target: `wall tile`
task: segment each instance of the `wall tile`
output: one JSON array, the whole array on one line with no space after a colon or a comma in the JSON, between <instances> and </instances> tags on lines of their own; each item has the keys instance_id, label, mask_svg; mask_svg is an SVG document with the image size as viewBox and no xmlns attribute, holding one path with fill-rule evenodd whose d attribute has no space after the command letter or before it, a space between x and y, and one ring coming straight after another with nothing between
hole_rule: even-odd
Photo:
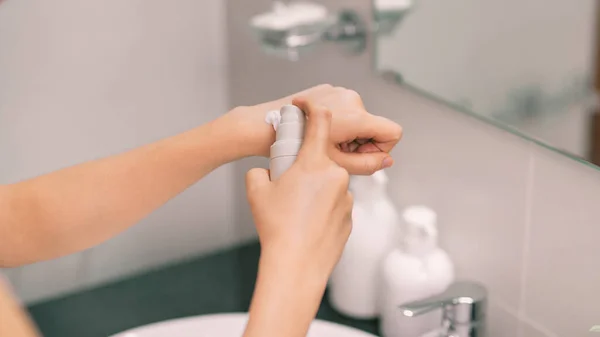
<instances>
[{"instance_id":1,"label":"wall tile","mask_svg":"<svg viewBox=\"0 0 600 337\"><path fill-rule=\"evenodd\" d=\"M229 202L231 187L231 170L229 165L214 172L208 177L171 201L141 222L120 235L93 249L89 252L87 272L85 282L87 286L99 284L116 278L120 278L153 268L199 255L231 245L239 240L234 236L233 216Z\"/></svg>"},{"instance_id":2,"label":"wall tile","mask_svg":"<svg viewBox=\"0 0 600 337\"><path fill-rule=\"evenodd\" d=\"M15 286L18 282L19 274L20 274L20 270L16 268L9 268L1 269L0 267L0 276L3 276L11 285Z\"/></svg>"},{"instance_id":3,"label":"wall tile","mask_svg":"<svg viewBox=\"0 0 600 337\"><path fill-rule=\"evenodd\" d=\"M458 277L482 281L488 288L491 298L506 305L516 312L519 304L526 205L527 181L529 169L529 154L526 142L480 122L419 98L405 99L393 105L400 108L399 117L406 132L401 144L397 150L398 166L389 171L392 178L390 187L392 195L401 207L410 204L426 204L438 211L441 243L455 263Z\"/></svg>"},{"instance_id":4,"label":"wall tile","mask_svg":"<svg viewBox=\"0 0 600 337\"><path fill-rule=\"evenodd\" d=\"M80 270L83 255L79 253L48 261L42 262L29 265L19 268L19 274L18 281L14 286L16 293L25 303L29 304L75 291L82 288Z\"/></svg>"},{"instance_id":5,"label":"wall tile","mask_svg":"<svg viewBox=\"0 0 600 337\"><path fill-rule=\"evenodd\" d=\"M523 314L557 335L563 337L587 336L589 328L600 323L600 263L597 258L600 254L600 246L597 241L600 236L600 214L597 210L600 203L600 175L597 169L585 167L581 164L544 149L539 148L534 151L535 159L535 170L531 232L526 263L526 270Z\"/></svg>"},{"instance_id":6,"label":"wall tile","mask_svg":"<svg viewBox=\"0 0 600 337\"><path fill-rule=\"evenodd\" d=\"M553 334L538 326L538 327L535 326L529 323L522 321L521 321L519 325L519 332L518 337L555 337L557 336Z\"/></svg>"},{"instance_id":7,"label":"wall tile","mask_svg":"<svg viewBox=\"0 0 600 337\"><path fill-rule=\"evenodd\" d=\"M518 332L519 325L519 321L516 314L492 301L489 305L487 318L487 337L516 337Z\"/></svg>"},{"instance_id":8,"label":"wall tile","mask_svg":"<svg viewBox=\"0 0 600 337\"><path fill-rule=\"evenodd\" d=\"M224 4L221 0L202 1L184 0L175 2L160 0L142 1L101 1L56 0L51 4L45 1L34 0L29 2L9 1L0 6L0 147L0 183L10 183L81 162L121 152L191 128L228 111L226 26ZM89 286L141 270L227 246L235 242L230 204L233 197L231 165L214 173L122 235L82 255L85 262L80 281ZM23 267L18 291L28 300L36 300L69 289L77 278L72 268L80 258L76 256ZM44 280L52 280L47 288Z\"/></svg>"}]
</instances>

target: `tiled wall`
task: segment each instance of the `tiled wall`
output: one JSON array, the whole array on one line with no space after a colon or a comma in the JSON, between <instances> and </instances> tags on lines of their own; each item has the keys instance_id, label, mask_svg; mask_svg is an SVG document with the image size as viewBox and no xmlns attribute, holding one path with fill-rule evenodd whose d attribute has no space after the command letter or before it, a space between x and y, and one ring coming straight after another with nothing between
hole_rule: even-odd
<instances>
[{"instance_id":1,"label":"tiled wall","mask_svg":"<svg viewBox=\"0 0 600 337\"><path fill-rule=\"evenodd\" d=\"M389 171L391 178L390 191L399 206L421 202L434 207L439 213L442 244L454 259L459 277L483 281L491 293L490 314L488 318L492 337L567 337L590 336L589 329L600 322L600 245L596 242L600 234L600 172L431 101L385 82L372 72L372 50L360 56L344 56L337 48L326 46L296 63L263 56L246 26L250 17L268 8L269 0L228 0L231 99L233 104L251 104L291 93L324 82L351 87L361 92L370 111L399 121L405 128L405 137L396 151L397 165ZM238 233L248 239L254 236L249 213L243 194L243 173L252 166L266 164L261 160L247 160L236 165L236 201ZM367 18L370 14L370 0L327 0L322 2L334 10L342 6L356 8Z\"/></svg>"},{"instance_id":2,"label":"tiled wall","mask_svg":"<svg viewBox=\"0 0 600 337\"><path fill-rule=\"evenodd\" d=\"M569 104L589 80L593 73L595 51L597 0L580 0L576 2L556 1L549 7L546 0L510 0L498 1L460 0L448 2L420 2L392 35L379 38L377 61L379 68L398 70L407 82L418 87L425 88L448 101L469 106L474 110L491 117L495 115L520 126L535 137L547 140L570 152L583 156L590 152L586 142L590 138L589 117L589 104ZM544 113L531 118L518 108L516 95L533 95L542 100L541 106L552 105ZM565 85L565 83L580 83L579 87Z\"/></svg>"},{"instance_id":3,"label":"tiled wall","mask_svg":"<svg viewBox=\"0 0 600 337\"><path fill-rule=\"evenodd\" d=\"M10 183L86 160L116 153L187 129L214 118L228 109L226 40L223 2L219 0L177 0L114 0L92 1L68 0L7 0L0 7L0 183ZM232 166L220 169L125 233L91 250L56 260L6 271L20 296L28 303L105 281L227 245L234 240L230 208Z\"/></svg>"}]
</instances>

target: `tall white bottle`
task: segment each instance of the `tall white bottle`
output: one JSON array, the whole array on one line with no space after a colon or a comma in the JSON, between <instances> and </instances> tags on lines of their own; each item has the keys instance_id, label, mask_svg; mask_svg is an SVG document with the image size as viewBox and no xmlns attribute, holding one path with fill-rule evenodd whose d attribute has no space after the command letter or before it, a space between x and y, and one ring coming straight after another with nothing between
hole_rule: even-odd
<instances>
[{"instance_id":1,"label":"tall white bottle","mask_svg":"<svg viewBox=\"0 0 600 337\"><path fill-rule=\"evenodd\" d=\"M354 205L352 213L353 229L340 260L331 276L329 286L329 300L334 309L347 316L360 319L368 319L379 316L378 288L381 283L381 261L394 247L400 238L399 215L393 205L386 192L388 179L384 171L379 171L371 176L353 176L350 183L350 188L354 196Z\"/></svg>"},{"instance_id":2,"label":"tall white bottle","mask_svg":"<svg viewBox=\"0 0 600 337\"><path fill-rule=\"evenodd\" d=\"M270 149L270 160L269 164L270 172L270 177L272 181L276 180L286 171L292 166L296 159L303 142L305 123L306 118L304 112L299 108L293 105L284 105L280 110L279 116L272 121L267 115L267 122L273 124L276 130L276 139Z\"/></svg>"},{"instance_id":3,"label":"tall white bottle","mask_svg":"<svg viewBox=\"0 0 600 337\"><path fill-rule=\"evenodd\" d=\"M454 279L454 270L452 262L446 253L438 247L437 217L434 211L424 206L410 206L402 214L402 218L405 225L405 234L404 245L392 251L382 262L382 283L380 295L381 308L380 331L384 337L415 337L422 336L440 327L442 317L441 309L418 317L404 317L398 308L401 304L423 299L441 293L447 289Z\"/></svg>"}]
</instances>

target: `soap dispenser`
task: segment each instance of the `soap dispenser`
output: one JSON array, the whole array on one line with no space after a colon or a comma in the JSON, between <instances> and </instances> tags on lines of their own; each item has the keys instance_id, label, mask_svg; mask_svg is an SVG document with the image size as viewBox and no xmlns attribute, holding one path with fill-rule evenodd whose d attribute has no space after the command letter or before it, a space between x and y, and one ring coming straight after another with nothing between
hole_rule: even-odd
<instances>
[{"instance_id":1,"label":"soap dispenser","mask_svg":"<svg viewBox=\"0 0 600 337\"><path fill-rule=\"evenodd\" d=\"M306 116L304 112L296 106L292 105L284 105L275 116L268 114L266 121L274 126L276 133L276 138L270 149L270 159L269 163L270 175L270 179L273 181L277 180L280 176L292 166L296 159L303 142Z\"/></svg>"},{"instance_id":2,"label":"soap dispenser","mask_svg":"<svg viewBox=\"0 0 600 337\"><path fill-rule=\"evenodd\" d=\"M370 176L353 176L349 184L354 197L354 206L352 212L353 228L342 255L330 278L328 295L331 305L339 312L347 316L359 319L369 319L377 317L379 313L378 295L381 273L379 269L383 259L393 248L400 239L399 215L396 210L386 191L388 179L385 171L381 170Z\"/></svg>"},{"instance_id":3,"label":"soap dispenser","mask_svg":"<svg viewBox=\"0 0 600 337\"><path fill-rule=\"evenodd\" d=\"M395 248L381 263L382 281L380 296L381 310L380 331L384 337L423 336L439 328L442 317L441 309L430 312L419 317L404 317L399 309L402 305L427 298L442 293L452 284L454 277L454 270L452 262L446 252L438 247L437 214L426 206L410 206L403 211L402 218L405 228L404 246Z\"/></svg>"}]
</instances>

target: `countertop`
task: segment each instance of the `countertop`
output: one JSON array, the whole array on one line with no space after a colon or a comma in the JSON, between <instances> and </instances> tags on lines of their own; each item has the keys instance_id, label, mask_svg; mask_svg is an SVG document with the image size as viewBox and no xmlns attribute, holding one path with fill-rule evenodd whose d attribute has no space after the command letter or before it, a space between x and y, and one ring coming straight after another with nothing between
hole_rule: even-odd
<instances>
[{"instance_id":1,"label":"countertop","mask_svg":"<svg viewBox=\"0 0 600 337\"><path fill-rule=\"evenodd\" d=\"M177 318L207 314L231 312L245 312L249 307L255 280L260 249L257 242L157 270L85 291L34 305L28 308L44 337L105 337L132 328L151 323ZM354 327L374 334L378 333L376 320L356 320L342 316L332 309L325 296L318 312L317 318Z\"/></svg>"}]
</instances>

